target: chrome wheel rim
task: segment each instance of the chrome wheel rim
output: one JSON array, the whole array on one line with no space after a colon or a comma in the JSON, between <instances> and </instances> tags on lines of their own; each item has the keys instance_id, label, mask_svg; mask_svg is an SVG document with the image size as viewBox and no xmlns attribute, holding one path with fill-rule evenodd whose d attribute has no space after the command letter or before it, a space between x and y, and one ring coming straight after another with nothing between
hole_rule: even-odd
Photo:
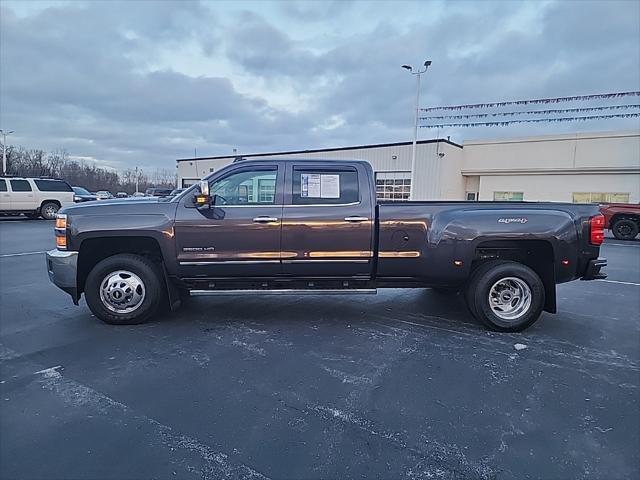
<instances>
[{"instance_id":1,"label":"chrome wheel rim","mask_svg":"<svg viewBox=\"0 0 640 480\"><path fill-rule=\"evenodd\" d=\"M53 206L49 205L44 209L43 214L46 218L50 219L54 218L57 212L57 208Z\"/></svg>"},{"instance_id":2,"label":"chrome wheel rim","mask_svg":"<svg viewBox=\"0 0 640 480\"><path fill-rule=\"evenodd\" d=\"M494 283L489 292L489 304L494 314L503 320L512 321L517 320L527 313L531 305L532 299L532 295L531 290L527 283L521 279L516 277L505 277Z\"/></svg>"},{"instance_id":3,"label":"chrome wheel rim","mask_svg":"<svg viewBox=\"0 0 640 480\"><path fill-rule=\"evenodd\" d=\"M103 304L107 309L115 313L122 314L131 313L140 307L145 298L145 286L141 278L132 272L123 270L119 270L106 275L100 285L100 297Z\"/></svg>"}]
</instances>

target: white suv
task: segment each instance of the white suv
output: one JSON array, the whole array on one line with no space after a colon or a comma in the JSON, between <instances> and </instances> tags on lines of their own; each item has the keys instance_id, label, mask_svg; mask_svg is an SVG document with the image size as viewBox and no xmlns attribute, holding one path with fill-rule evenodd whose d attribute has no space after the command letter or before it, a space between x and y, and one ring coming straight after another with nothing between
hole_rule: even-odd
<instances>
[{"instance_id":1,"label":"white suv","mask_svg":"<svg viewBox=\"0 0 640 480\"><path fill-rule=\"evenodd\" d=\"M0 177L0 214L18 214L23 213L32 218L42 217L46 219L54 219L59 209L74 203L74 192L70 185L62 180L38 178Z\"/></svg>"}]
</instances>

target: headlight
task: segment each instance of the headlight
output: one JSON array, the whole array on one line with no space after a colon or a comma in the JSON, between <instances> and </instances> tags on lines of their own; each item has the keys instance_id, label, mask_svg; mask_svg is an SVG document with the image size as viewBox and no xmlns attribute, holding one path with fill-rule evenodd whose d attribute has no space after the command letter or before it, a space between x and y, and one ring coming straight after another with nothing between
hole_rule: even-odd
<instances>
[{"instance_id":1,"label":"headlight","mask_svg":"<svg viewBox=\"0 0 640 480\"><path fill-rule=\"evenodd\" d=\"M56 215L55 225L55 229L56 247L60 250L67 250L67 215L60 213Z\"/></svg>"}]
</instances>

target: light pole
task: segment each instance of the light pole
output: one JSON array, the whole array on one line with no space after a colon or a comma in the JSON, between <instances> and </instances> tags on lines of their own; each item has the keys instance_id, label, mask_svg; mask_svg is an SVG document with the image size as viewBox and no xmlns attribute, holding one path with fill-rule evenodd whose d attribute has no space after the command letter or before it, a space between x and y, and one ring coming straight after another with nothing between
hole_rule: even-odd
<instances>
[{"instance_id":1,"label":"light pole","mask_svg":"<svg viewBox=\"0 0 640 480\"><path fill-rule=\"evenodd\" d=\"M410 200L414 200L415 184L416 159L417 141L417 135L420 104L420 87L421 75L427 71L432 62L428 60L423 63L424 69L422 70L414 71L412 66L408 65L402 65L402 68L407 69L411 74L416 76L416 92L415 113L413 135L412 157L411 166L411 177Z\"/></svg>"},{"instance_id":2,"label":"light pole","mask_svg":"<svg viewBox=\"0 0 640 480\"><path fill-rule=\"evenodd\" d=\"M2 175L6 175L7 171L6 150L6 139L7 135L14 133L14 131L5 131L1 129L0 128L0 133L3 137L3 144L2 165Z\"/></svg>"}]
</instances>

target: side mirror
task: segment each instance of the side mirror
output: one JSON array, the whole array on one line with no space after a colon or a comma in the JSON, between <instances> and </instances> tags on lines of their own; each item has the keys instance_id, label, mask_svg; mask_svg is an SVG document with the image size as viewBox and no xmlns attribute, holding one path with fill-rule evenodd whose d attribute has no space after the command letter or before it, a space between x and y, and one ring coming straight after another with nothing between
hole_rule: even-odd
<instances>
[{"instance_id":1,"label":"side mirror","mask_svg":"<svg viewBox=\"0 0 640 480\"><path fill-rule=\"evenodd\" d=\"M209 189L209 183L205 180L201 180L199 185L200 189L200 193L195 196L195 203L198 208L211 205L211 199Z\"/></svg>"}]
</instances>

